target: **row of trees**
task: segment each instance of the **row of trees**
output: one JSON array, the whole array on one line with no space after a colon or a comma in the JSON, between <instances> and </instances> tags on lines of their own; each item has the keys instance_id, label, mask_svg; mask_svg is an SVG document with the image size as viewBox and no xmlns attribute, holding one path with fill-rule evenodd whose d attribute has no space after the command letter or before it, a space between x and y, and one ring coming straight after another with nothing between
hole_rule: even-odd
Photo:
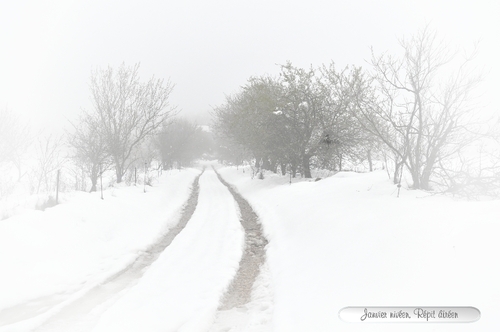
<instances>
[{"instance_id":1,"label":"row of trees","mask_svg":"<svg viewBox=\"0 0 500 332\"><path fill-rule=\"evenodd\" d=\"M364 163L372 171L374 160L384 160L395 183L400 183L404 172L410 174L413 188L426 190L440 186L449 191L466 189L478 192L496 192L500 186L499 120L480 118L472 93L481 80L472 66L474 54L460 58L456 52L449 52L432 32L425 29L409 39L400 40L401 56L371 54L370 68L349 67L339 70L332 64L304 69L288 63L282 66L278 77L264 76L250 78L240 91L227 97L225 102L213 110L214 119L213 128L216 137L218 157L238 164L251 159L261 168L311 177L311 167L341 170L349 165ZM96 190L98 177L104 170L113 169L118 183L122 182L127 171L154 159L159 160L164 168L184 166L204 154L212 155L214 143L210 132L176 117L176 109L168 103L174 84L153 77L145 81L140 80L138 64L130 67L97 69L92 72L90 83L92 109L84 111L67 135L76 176L85 174L91 179L92 191ZM55 170L61 167L61 140L51 137L28 140L28 129L6 110L0 112L0 166L10 165L17 169L18 180L23 177L22 159L28 149L37 146L37 164L33 169L32 191L39 192ZM7 186L0 185L2 193Z\"/></svg>"},{"instance_id":2,"label":"row of trees","mask_svg":"<svg viewBox=\"0 0 500 332\"><path fill-rule=\"evenodd\" d=\"M411 175L413 188L426 190L444 185L446 191L463 184L455 176L464 170L465 154L471 166L478 159L470 153L475 144L489 145L490 159L499 157L493 154L498 150L498 122L481 118L473 93L482 79L473 65L474 53L462 57L456 52L450 52L436 35L426 28L410 38L400 40L401 56L371 54L370 68L350 67L338 71L333 64L308 69L298 68L289 63L282 66L278 77L263 76L250 78L238 93L228 96L223 104L214 109L214 128L223 152L233 148L236 159L253 158L266 169L276 171L277 165L281 165L281 170L290 169L294 176L298 168L305 177L311 177L311 165L341 170L345 161L366 161L371 169L373 158L391 160L392 177L395 183L400 183L403 170ZM487 167L483 162L482 169L489 170L479 183L489 188L500 187L500 170L493 160ZM247 151L243 157L241 150Z\"/></svg>"},{"instance_id":3,"label":"row of trees","mask_svg":"<svg viewBox=\"0 0 500 332\"><path fill-rule=\"evenodd\" d=\"M263 168L275 171L278 165L283 173L289 167L293 175L299 170L307 177L311 177L311 162L316 166L328 166L340 169L346 156L360 158L370 155L371 146L369 142L369 138L356 122L349 110L349 84L358 74L359 69L355 68L337 71L333 65L306 69L298 68L289 63L282 66L280 76L276 78L267 76L251 78L239 93L228 97L224 104L214 109L214 127L220 141L230 141L236 149L245 148L250 156L261 162Z\"/></svg>"},{"instance_id":4,"label":"row of trees","mask_svg":"<svg viewBox=\"0 0 500 332\"><path fill-rule=\"evenodd\" d=\"M185 119L179 118L173 120L171 123L164 125L159 133L155 136L154 143L157 152L164 168L182 167L190 165L193 161L202 157L210 157L213 152L213 139L211 133L205 128L199 126Z\"/></svg>"},{"instance_id":5,"label":"row of trees","mask_svg":"<svg viewBox=\"0 0 500 332\"><path fill-rule=\"evenodd\" d=\"M91 110L83 110L64 137L54 135L32 134L28 126L7 109L0 110L0 169L2 176L0 183L0 196L5 197L12 193L16 186L27 185L31 194L54 191L56 182L56 174L60 169L62 188L69 187L79 190L87 190L86 178L90 179L91 184L90 191L96 191L99 176L112 169L117 183L131 179L145 164L149 166L153 160L157 160L156 165L165 169L186 166L204 154L211 155L213 142L210 133L198 126L184 119L176 117L177 110L168 103L173 87L173 83L152 77L144 82L139 76L139 64L128 66L122 65L117 68L95 69L91 74L90 87L92 106Z\"/></svg>"},{"instance_id":6,"label":"row of trees","mask_svg":"<svg viewBox=\"0 0 500 332\"><path fill-rule=\"evenodd\" d=\"M122 182L126 172L140 164L149 164L153 159L160 160L163 168L169 168L175 165L179 167L187 165L208 149L206 135L199 127L186 120L175 118L177 110L169 104L169 98L174 86L171 82L153 77L143 83L139 76L139 64L129 67L123 64L117 69L110 67L103 69L97 69L92 72L90 86L93 109L84 111L68 136L76 163L82 166L92 182L91 192L96 190L98 177L105 170L114 169L117 184Z\"/></svg>"},{"instance_id":7,"label":"row of trees","mask_svg":"<svg viewBox=\"0 0 500 332\"><path fill-rule=\"evenodd\" d=\"M78 122L74 126L74 132L70 137L70 143L75 149L75 155L81 164L87 165L92 184L91 192L96 189L98 174L111 165L114 169L117 183L122 182L125 173L134 160L135 153L146 139L152 135L175 114L175 109L169 105L169 97L174 85L168 81L152 78L145 82L141 81L139 75L139 63L129 68L123 64L117 69L110 67L103 69L97 69L92 72L90 86L93 109L82 114Z\"/></svg>"}]
</instances>

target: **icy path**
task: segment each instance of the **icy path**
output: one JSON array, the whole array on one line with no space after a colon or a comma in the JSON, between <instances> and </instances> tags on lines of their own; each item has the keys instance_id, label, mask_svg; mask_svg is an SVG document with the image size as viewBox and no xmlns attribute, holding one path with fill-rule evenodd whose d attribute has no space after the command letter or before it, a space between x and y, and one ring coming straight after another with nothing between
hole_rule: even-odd
<instances>
[{"instance_id":1,"label":"icy path","mask_svg":"<svg viewBox=\"0 0 500 332\"><path fill-rule=\"evenodd\" d=\"M94 331L207 331L211 326L221 298L238 269L244 243L244 231L239 221L240 213L238 207L229 191L218 179L214 171L208 169L200 178L200 190L197 207L191 219L185 228L144 275L140 281L103 314Z\"/></svg>"},{"instance_id":2,"label":"icy path","mask_svg":"<svg viewBox=\"0 0 500 332\"><path fill-rule=\"evenodd\" d=\"M214 323L210 331L216 332L243 331L271 331L272 309L272 287L265 255L265 248L268 242L264 236L257 216L247 201L217 173L220 181L228 188L238 204L241 212L241 222L245 230L245 247L238 271L227 292L224 296Z\"/></svg>"}]
</instances>

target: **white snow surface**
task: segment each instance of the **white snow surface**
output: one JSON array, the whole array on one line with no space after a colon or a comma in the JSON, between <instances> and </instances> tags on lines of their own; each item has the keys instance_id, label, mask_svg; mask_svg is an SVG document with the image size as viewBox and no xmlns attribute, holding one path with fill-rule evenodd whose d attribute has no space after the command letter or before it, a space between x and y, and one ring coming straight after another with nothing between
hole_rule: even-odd
<instances>
[{"instance_id":1,"label":"white snow surface","mask_svg":"<svg viewBox=\"0 0 500 332\"><path fill-rule=\"evenodd\" d=\"M266 261L255 284L251 302L244 307L217 313L219 301L235 274L242 254L244 232L239 222L239 210L230 193L208 168L201 177L198 206L185 228L136 283L120 292L111 302L96 308L91 331L226 331L284 331L500 331L500 270L497 256L500 251L500 201L465 201L402 188L400 198L384 171L363 174L343 172L317 182L295 178L290 186L289 178L266 173L264 180L251 179L249 168L221 167L219 171L250 203L258 215L268 241ZM32 211L0 221L0 331L31 331L56 312L58 307L75 298L126 266L178 221L182 206L189 196L190 186L199 170L170 171L144 195L141 187L121 187L107 190L103 202L98 194L79 193L64 203L43 212ZM474 306L482 312L477 322L464 324L452 323L429 324L347 323L339 319L338 312L346 306ZM37 316L15 311L17 305L22 311L29 307L45 309Z\"/></svg>"},{"instance_id":2,"label":"white snow surface","mask_svg":"<svg viewBox=\"0 0 500 332\"><path fill-rule=\"evenodd\" d=\"M124 187L110 188L104 192L104 200L100 200L100 193L76 193L71 200L44 211L27 211L22 214L0 221L0 331L27 331L42 323L66 303L70 302L129 264L152 243L178 222L183 204L190 195L190 187L199 170L189 169L181 171L166 171L158 184L152 187L146 187L146 194L143 187ZM29 307L36 308L32 315L28 313Z\"/></svg>"},{"instance_id":3,"label":"white snow surface","mask_svg":"<svg viewBox=\"0 0 500 332\"><path fill-rule=\"evenodd\" d=\"M228 190L218 179L213 170L206 170L199 180L200 191L196 210L184 229L174 240L147 271L138 284L106 311L94 331L98 332L117 331L206 331L212 324L220 299L237 271L244 243L244 231L239 221L240 213L236 203Z\"/></svg>"},{"instance_id":4,"label":"white snow surface","mask_svg":"<svg viewBox=\"0 0 500 332\"><path fill-rule=\"evenodd\" d=\"M272 331L500 331L500 270L498 260L500 249L500 201L462 201L443 196L435 196L419 191L401 190L401 196L397 198L397 188L389 181L386 173L382 171L364 174L343 172L317 182L294 179L290 186L288 178L267 173L264 180L250 178L248 169L228 167L220 170L222 176L246 198L259 216L269 243L267 247L267 261L274 289ZM348 306L475 306L482 312L478 322L464 324L452 323L427 324L347 323L340 320L338 314L341 309Z\"/></svg>"}]
</instances>

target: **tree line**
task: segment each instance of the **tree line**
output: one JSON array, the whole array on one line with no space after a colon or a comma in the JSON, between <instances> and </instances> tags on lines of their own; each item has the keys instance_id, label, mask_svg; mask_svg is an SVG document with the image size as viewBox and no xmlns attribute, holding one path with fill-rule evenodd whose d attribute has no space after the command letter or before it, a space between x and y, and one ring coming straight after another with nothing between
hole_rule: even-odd
<instances>
[{"instance_id":1,"label":"tree line","mask_svg":"<svg viewBox=\"0 0 500 332\"><path fill-rule=\"evenodd\" d=\"M427 190L435 189L452 192L467 187L468 193L497 193L500 186L500 165L498 120L481 118L474 94L481 80L481 75L474 66L475 53L461 55L447 48L435 33L426 28L409 38L399 40L401 55L377 54L373 52L367 69L353 66L338 70L333 63L315 68L299 68L290 63L280 66L280 75L252 77L234 94L227 96L224 103L214 108L214 127L221 157L239 164L244 159L253 160L257 167L273 171L290 172L293 177L298 171L306 178L311 178L311 167L342 170L346 162L367 164L372 171L374 159L384 160L394 182L400 184L403 173L411 175L412 188ZM478 146L486 147L481 154L472 153ZM477 168L479 158L484 162Z\"/></svg>"},{"instance_id":2,"label":"tree line","mask_svg":"<svg viewBox=\"0 0 500 332\"><path fill-rule=\"evenodd\" d=\"M170 96L174 86L170 81L152 77L146 80L140 79L140 64L129 66L123 64L118 67L98 68L92 71L89 85L92 108L81 111L77 119L71 122L64 135L47 134L42 132L32 133L28 124L24 124L13 112L7 109L0 109L0 170L2 174L0 185L0 196L7 197L20 186L26 186L23 190L35 194L50 192L55 192L56 174L61 168L61 189L89 190L85 184L90 179L90 191L97 191L99 177L105 172L113 172L114 181L119 183L137 176L137 170L142 171L153 166L152 160L156 160L155 167L166 168L189 166L194 160L211 151L211 135L201 127L178 116L177 109L170 104Z\"/></svg>"},{"instance_id":3,"label":"tree line","mask_svg":"<svg viewBox=\"0 0 500 332\"><path fill-rule=\"evenodd\" d=\"M351 95L351 85L360 78L360 69L355 67L337 71L333 64L316 68L302 69L289 64L282 65L279 77L275 78L268 76L250 78L239 93L227 97L224 104L214 108L214 129L221 143L230 142L233 150L246 151L248 157L252 157L265 169L276 172L278 167L284 173L288 169L294 177L299 170L307 178L311 178L311 166L341 169L346 158L355 158L363 160L371 155L372 146L370 136L358 124L350 111Z\"/></svg>"},{"instance_id":4,"label":"tree line","mask_svg":"<svg viewBox=\"0 0 500 332\"><path fill-rule=\"evenodd\" d=\"M140 65L99 68L92 71L89 85L92 107L82 112L63 138L52 135L34 135L8 110L0 110L0 167L5 170L13 165L14 171L9 173L19 181L28 174L30 178L30 191L37 193L49 189L56 170L68 164L76 183L81 179L80 189L85 191L84 178L90 179L92 192L96 190L99 175L112 170L118 184L142 167L148 167L154 159L160 169L186 166L201 156L213 157L236 164L251 162L257 169L310 178L314 168L338 171L361 164L371 171L376 163L383 164L393 182L400 185L404 174L409 174L412 188L444 191L472 196L500 194L500 119L481 117L474 93L482 79L474 65L474 53L461 56L458 52L450 51L435 33L426 28L409 38L400 40L400 55L372 53L367 68L352 66L338 69L333 62L318 67L300 68L289 62L280 66L278 76L264 75L250 78L236 93L227 96L223 103L213 108L212 128L207 130L179 117L177 109L169 103L174 84L169 81L152 77L144 81L139 74ZM1 180L0 193L6 195L13 190L15 183ZM26 156L34 148L37 152L29 173L26 169Z\"/></svg>"},{"instance_id":5,"label":"tree line","mask_svg":"<svg viewBox=\"0 0 500 332\"><path fill-rule=\"evenodd\" d=\"M153 77L146 81L141 81L139 74L139 63L129 67L123 64L116 69L111 67L93 70L91 77L90 87L93 109L83 112L68 136L70 145L73 149L73 156L77 163L83 166L92 183L91 192L96 190L98 176L108 169L113 169L117 183L122 182L125 174L141 164L149 165L153 159L158 160L162 169L187 166L210 148L206 133L197 125L179 117L176 108L168 102L174 86L171 82Z\"/></svg>"}]
</instances>

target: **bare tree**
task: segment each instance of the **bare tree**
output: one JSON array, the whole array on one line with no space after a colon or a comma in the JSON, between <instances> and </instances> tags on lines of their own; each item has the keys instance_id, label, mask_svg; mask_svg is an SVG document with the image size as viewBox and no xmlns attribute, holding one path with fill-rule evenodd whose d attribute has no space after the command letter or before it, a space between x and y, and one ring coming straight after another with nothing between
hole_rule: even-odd
<instances>
[{"instance_id":1,"label":"bare tree","mask_svg":"<svg viewBox=\"0 0 500 332\"><path fill-rule=\"evenodd\" d=\"M358 116L362 125L372 134L378 137L393 153L395 162L394 181L399 177L403 164L411 174L414 189L430 189L431 178L435 168L441 161L456 156L459 151L480 136L473 114L474 108L471 102L471 94L480 81L478 75L471 72L469 65L472 57L466 57L457 70L450 74L448 66L457 61L457 54L449 51L444 43L438 40L436 34L425 28L410 39L399 41L403 51L401 59L387 55L373 56L371 62L374 70L373 83L376 89L372 99L358 98Z\"/></svg>"},{"instance_id":2,"label":"bare tree","mask_svg":"<svg viewBox=\"0 0 500 332\"><path fill-rule=\"evenodd\" d=\"M93 192L97 190L97 183L100 173L109 168L110 164L109 159L110 155L107 149L104 133L96 116L88 113L85 113L79 117L78 124L73 124L74 131L68 134L68 141L70 145L74 150L73 157L75 161L85 172L90 177L91 183L91 187L90 191Z\"/></svg>"},{"instance_id":3,"label":"bare tree","mask_svg":"<svg viewBox=\"0 0 500 332\"><path fill-rule=\"evenodd\" d=\"M64 159L62 156L62 141L60 138L53 135L49 135L45 136L42 136L37 139L36 146L36 157L35 162L32 167L32 173L33 181L31 181L32 185L32 192L39 194L42 189L46 191L54 190L56 182L55 174L57 170L61 169L64 163Z\"/></svg>"},{"instance_id":4,"label":"bare tree","mask_svg":"<svg viewBox=\"0 0 500 332\"><path fill-rule=\"evenodd\" d=\"M356 104L353 99L353 95L365 95L369 89L368 83L362 72L361 68L357 67L346 67L342 70L336 70L333 62L326 66L321 67L322 78L321 83L324 91L321 93L324 97L324 110L320 119L321 125L324 135L321 146L322 150L332 155L330 162L336 162L334 169L342 170L345 161L361 163L367 160L369 165L369 171L373 170L372 159L372 155L378 148L378 140L360 125L355 116Z\"/></svg>"},{"instance_id":5,"label":"bare tree","mask_svg":"<svg viewBox=\"0 0 500 332\"><path fill-rule=\"evenodd\" d=\"M90 86L92 99L102 134L106 142L108 150L113 160L116 173L116 179L118 183L122 182L122 178L128 167L133 160L132 156L134 149L147 137L154 134L163 123L175 113L173 108L169 104L169 97L174 85L169 82L153 77L144 83L140 81L139 72L139 64L129 67L123 64L117 69L109 68L101 70L97 69L92 72L91 82Z\"/></svg>"},{"instance_id":6,"label":"bare tree","mask_svg":"<svg viewBox=\"0 0 500 332\"><path fill-rule=\"evenodd\" d=\"M22 170L22 164L27 151L32 141L29 128L27 124L23 124L18 117L6 108L1 110L0 111L0 164L3 163L13 165L17 168L17 174L18 172L17 181L18 181L23 177L24 173Z\"/></svg>"}]
</instances>

